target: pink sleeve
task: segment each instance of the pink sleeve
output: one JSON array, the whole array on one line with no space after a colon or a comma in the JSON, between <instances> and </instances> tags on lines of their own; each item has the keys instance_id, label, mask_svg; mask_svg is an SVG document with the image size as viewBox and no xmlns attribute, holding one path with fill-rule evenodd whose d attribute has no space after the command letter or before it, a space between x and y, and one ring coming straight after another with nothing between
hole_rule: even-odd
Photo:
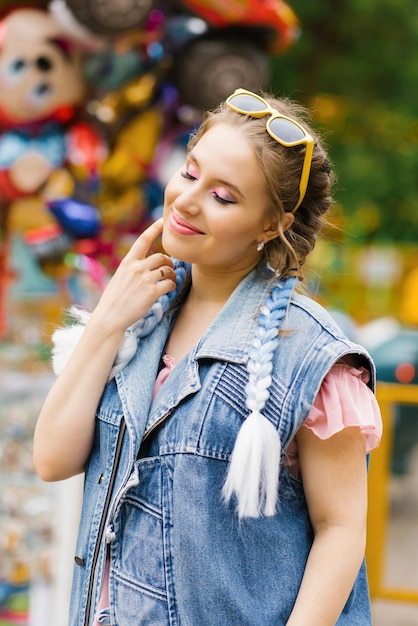
<instances>
[{"instance_id":1,"label":"pink sleeve","mask_svg":"<svg viewBox=\"0 0 418 626\"><path fill-rule=\"evenodd\" d=\"M347 427L358 426L366 436L366 452L370 452L379 445L382 434L382 422L379 408L375 396L367 385L369 378L368 372L363 368L358 369L349 365L337 364L330 371L325 378L318 393L304 426L308 427L321 439L327 439Z\"/></svg>"}]
</instances>

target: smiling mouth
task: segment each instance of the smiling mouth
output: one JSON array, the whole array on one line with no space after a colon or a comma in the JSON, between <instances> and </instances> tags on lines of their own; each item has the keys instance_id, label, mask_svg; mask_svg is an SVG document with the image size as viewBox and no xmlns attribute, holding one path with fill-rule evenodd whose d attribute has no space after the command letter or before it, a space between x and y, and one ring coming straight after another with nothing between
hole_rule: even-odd
<instances>
[{"instance_id":1,"label":"smiling mouth","mask_svg":"<svg viewBox=\"0 0 418 626\"><path fill-rule=\"evenodd\" d=\"M172 230L180 234L189 235L204 234L200 230L196 228L192 225L178 216L176 213L172 212L169 219L169 223Z\"/></svg>"}]
</instances>

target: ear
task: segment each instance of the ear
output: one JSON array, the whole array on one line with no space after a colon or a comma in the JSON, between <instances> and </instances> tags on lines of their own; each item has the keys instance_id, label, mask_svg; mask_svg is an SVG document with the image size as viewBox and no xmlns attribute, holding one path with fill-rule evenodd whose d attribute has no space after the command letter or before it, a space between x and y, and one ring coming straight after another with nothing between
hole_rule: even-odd
<instances>
[{"instance_id":1,"label":"ear","mask_svg":"<svg viewBox=\"0 0 418 626\"><path fill-rule=\"evenodd\" d=\"M294 214L289 212L287 212L283 214L282 225L283 231L287 231L286 230L291 227L294 221Z\"/></svg>"},{"instance_id":2,"label":"ear","mask_svg":"<svg viewBox=\"0 0 418 626\"><path fill-rule=\"evenodd\" d=\"M265 242L272 240L278 237L281 231L283 232L290 228L293 223L294 219L293 213L285 212L280 220L276 218L266 223L263 233L263 238Z\"/></svg>"}]
</instances>

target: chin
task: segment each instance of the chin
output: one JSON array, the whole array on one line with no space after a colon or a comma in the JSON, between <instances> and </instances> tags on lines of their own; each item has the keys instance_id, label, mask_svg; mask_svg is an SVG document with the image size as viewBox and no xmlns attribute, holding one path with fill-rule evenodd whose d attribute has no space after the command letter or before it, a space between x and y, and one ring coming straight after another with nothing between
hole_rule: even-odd
<instances>
[{"instance_id":1,"label":"chin","mask_svg":"<svg viewBox=\"0 0 418 626\"><path fill-rule=\"evenodd\" d=\"M185 245L179 242L169 233L163 230L162 237L162 246L165 253L166 254L179 260L187 262L192 262L187 258L187 253Z\"/></svg>"},{"instance_id":2,"label":"chin","mask_svg":"<svg viewBox=\"0 0 418 626\"><path fill-rule=\"evenodd\" d=\"M167 254L171 256L175 256L175 255L172 251L173 248L176 247L173 243L172 237L168 234L167 234L165 229L163 229L161 240L162 246L166 254Z\"/></svg>"}]
</instances>

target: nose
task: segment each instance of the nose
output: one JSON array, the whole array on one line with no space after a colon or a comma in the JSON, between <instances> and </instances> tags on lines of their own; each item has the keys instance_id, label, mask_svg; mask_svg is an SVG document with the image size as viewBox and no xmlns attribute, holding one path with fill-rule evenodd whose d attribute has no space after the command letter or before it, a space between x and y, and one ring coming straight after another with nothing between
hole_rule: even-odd
<instances>
[{"instance_id":1,"label":"nose","mask_svg":"<svg viewBox=\"0 0 418 626\"><path fill-rule=\"evenodd\" d=\"M53 69L53 65L52 60L45 56L40 56L36 59L35 64L36 66L39 71L45 73L49 72Z\"/></svg>"},{"instance_id":2,"label":"nose","mask_svg":"<svg viewBox=\"0 0 418 626\"><path fill-rule=\"evenodd\" d=\"M187 189L178 194L175 200L175 205L177 210L183 213L188 213L192 215L196 215L200 210L200 195L199 190L197 184L193 184Z\"/></svg>"}]
</instances>

